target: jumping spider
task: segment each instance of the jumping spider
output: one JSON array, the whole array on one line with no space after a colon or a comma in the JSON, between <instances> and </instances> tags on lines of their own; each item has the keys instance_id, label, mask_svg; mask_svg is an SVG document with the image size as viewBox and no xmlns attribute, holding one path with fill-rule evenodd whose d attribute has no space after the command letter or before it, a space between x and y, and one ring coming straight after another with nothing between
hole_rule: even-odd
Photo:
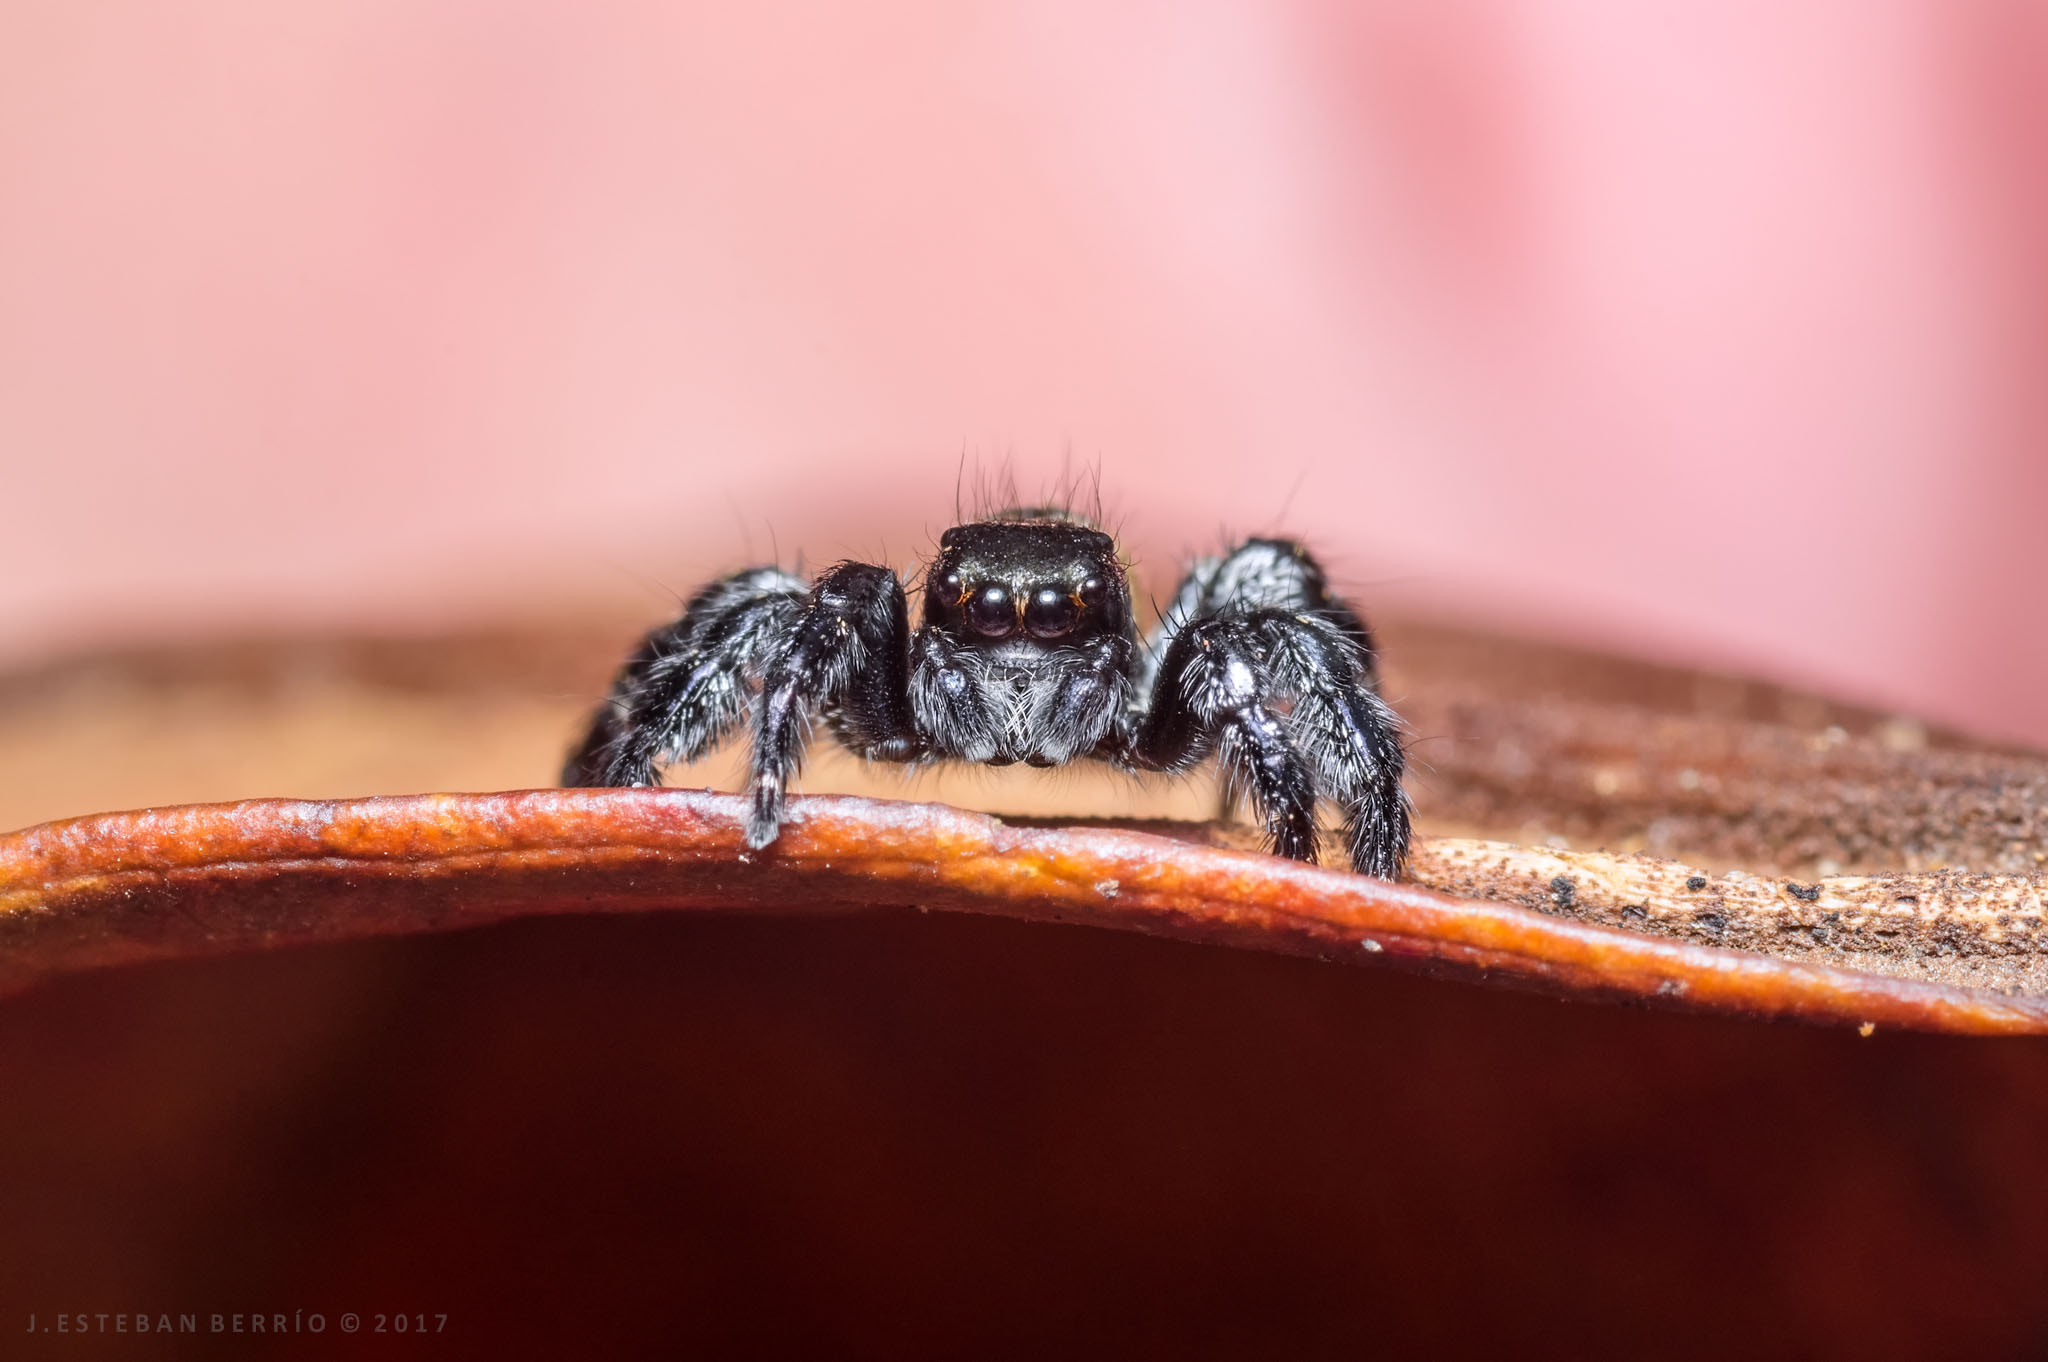
<instances>
[{"instance_id":1,"label":"jumping spider","mask_svg":"<svg viewBox=\"0 0 2048 1362\"><path fill-rule=\"evenodd\" d=\"M1358 614L1328 590L1323 570L1300 544L1252 538L1223 557L1196 560L1145 647L1138 644L1127 581L1113 538L1066 511L1024 508L946 530L925 575L921 626L910 628L904 585L890 568L852 561L832 567L811 584L773 566L741 572L703 587L675 623L650 633L626 664L562 776L568 786L657 785L657 766L699 760L749 714L753 733L746 840L757 850L775 841L814 712L840 742L864 759L906 763L942 759L1049 767L1088 757L1134 772L1182 772L1215 753L1226 780L1246 790L1277 854L1306 862L1316 858L1318 794L1339 806L1353 868L1389 879L1401 873L1411 834L1398 718L1376 691L1374 641Z\"/></svg>"}]
</instances>

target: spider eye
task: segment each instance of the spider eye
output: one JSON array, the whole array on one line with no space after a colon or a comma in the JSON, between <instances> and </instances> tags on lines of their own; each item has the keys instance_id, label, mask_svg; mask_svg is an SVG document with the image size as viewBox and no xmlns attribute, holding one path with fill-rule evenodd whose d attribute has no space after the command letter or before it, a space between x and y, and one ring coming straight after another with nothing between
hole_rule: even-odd
<instances>
[{"instance_id":1,"label":"spider eye","mask_svg":"<svg viewBox=\"0 0 2048 1362\"><path fill-rule=\"evenodd\" d=\"M1042 639L1056 638L1071 632L1078 620L1080 608L1075 599L1057 587L1047 585L1034 588L1025 610L1025 626L1033 636Z\"/></svg>"},{"instance_id":2,"label":"spider eye","mask_svg":"<svg viewBox=\"0 0 2048 1362\"><path fill-rule=\"evenodd\" d=\"M949 570L940 578L938 583L940 594L948 604L957 606L965 602L966 588L961 574L956 570Z\"/></svg>"},{"instance_id":3,"label":"spider eye","mask_svg":"<svg viewBox=\"0 0 2048 1362\"><path fill-rule=\"evenodd\" d=\"M975 592L965 607L966 621L975 632L990 638L1003 638L1016 631L1017 617L1014 601L1008 589L998 584L990 584Z\"/></svg>"},{"instance_id":4,"label":"spider eye","mask_svg":"<svg viewBox=\"0 0 2048 1362\"><path fill-rule=\"evenodd\" d=\"M1083 607L1092 611L1101 609L1107 598L1107 585L1101 577L1090 576L1079 587L1079 596Z\"/></svg>"}]
</instances>

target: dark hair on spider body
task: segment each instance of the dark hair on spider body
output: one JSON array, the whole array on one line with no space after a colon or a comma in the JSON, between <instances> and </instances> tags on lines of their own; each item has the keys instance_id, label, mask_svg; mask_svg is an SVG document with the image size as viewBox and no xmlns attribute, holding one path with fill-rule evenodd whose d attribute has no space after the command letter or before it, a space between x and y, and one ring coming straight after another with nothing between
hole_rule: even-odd
<instances>
[{"instance_id":1,"label":"dark hair on spider body","mask_svg":"<svg viewBox=\"0 0 2048 1362\"><path fill-rule=\"evenodd\" d=\"M1061 510L1012 510L946 530L924 575L921 621L912 629L904 584L887 566L845 561L808 583L776 567L751 569L711 583L690 599L679 621L650 633L626 664L562 775L567 786L657 785L661 766L699 760L749 717L752 731L747 842L758 850L775 841L812 717L859 757L890 762L945 760L1052 767L1088 757L1134 772L1182 772L1215 755L1229 784L1246 792L1276 854L1307 862L1316 859L1318 797L1338 806L1352 867L1388 879L1400 875L1411 837L1399 719L1377 693L1374 641L1358 614L1329 591L1323 570L1303 546L1285 539L1251 538L1223 556L1195 561L1144 647L1139 645L1125 571L1112 536Z\"/></svg>"}]
</instances>

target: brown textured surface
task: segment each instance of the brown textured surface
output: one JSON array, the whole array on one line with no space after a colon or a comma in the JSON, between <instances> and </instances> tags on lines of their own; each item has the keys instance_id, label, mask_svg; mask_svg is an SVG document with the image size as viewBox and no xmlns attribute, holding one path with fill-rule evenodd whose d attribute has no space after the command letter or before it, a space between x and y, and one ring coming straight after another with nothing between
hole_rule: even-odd
<instances>
[{"instance_id":1,"label":"brown textured surface","mask_svg":"<svg viewBox=\"0 0 2048 1362\"><path fill-rule=\"evenodd\" d=\"M425 796L359 801L255 801L98 816L32 828L0 840L0 962L19 983L45 971L476 925L524 915L669 909L816 911L901 905L1113 927L1184 939L1367 962L1576 998L1627 1000L1753 1017L1972 1033L2048 1032L2048 1002L1660 940L1246 853L1115 829L1018 828L946 807L818 796L799 802L781 840L764 853L745 850L740 798L695 791L609 790Z\"/></svg>"},{"instance_id":2,"label":"brown textured surface","mask_svg":"<svg viewBox=\"0 0 2048 1362\"><path fill-rule=\"evenodd\" d=\"M1718 874L1649 856L1567 851L1441 837L1419 845L1412 874L1417 882L1454 896L1509 902L1571 920L1796 960L2011 993L2048 997L2048 938L2043 931L2048 885L2041 876L1978 875L1952 871L1799 879L1733 870Z\"/></svg>"},{"instance_id":3,"label":"brown textured surface","mask_svg":"<svg viewBox=\"0 0 2048 1362\"><path fill-rule=\"evenodd\" d=\"M1421 827L1434 836L1416 863L1418 884L1627 931L1930 982L2040 995L2048 983L2037 923L2047 762L1781 688L1399 622L1387 628L1388 687L1411 724ZM92 808L274 791L315 795L543 782L632 627L597 624L568 630L514 631L450 640L307 640L111 656L20 674L0 686L0 812L20 821ZM1178 819L1157 825L1185 838L1247 846L1246 830L1204 825L1215 798L1203 782L1146 784L1084 768L1045 775L958 769L910 778L836 757L826 744L805 780L806 788L933 799L1039 818ZM732 754L675 775L688 784L729 781ZM1551 883L1585 857L1585 895L1561 900ZM1521 844L1521 851L1475 853L1445 833ZM1825 899L1802 901L1777 886L1826 879ZM1684 888L1695 866L1713 881L1704 894ZM1678 862L1629 857L1648 849Z\"/></svg>"},{"instance_id":4,"label":"brown textured surface","mask_svg":"<svg viewBox=\"0 0 2048 1362\"><path fill-rule=\"evenodd\" d=\"M2048 1138L2048 1043L1762 1025L1658 1010L1584 1006L1270 954L943 912L811 916L671 912L527 919L490 928L75 973L0 1000L1 1331L58 1310L326 1311L325 1336L30 1339L27 1351L71 1357L364 1356L1048 1356L1095 1350L1109 1356L2033 1357L2048 1334L2038 1275L2048 1251L2048 1183L2031 1173ZM634 625L576 633L193 651L57 666L0 690L0 823L259 793L332 796L541 783ZM1430 697L1469 684L1522 742L1555 700L1763 724L1806 736L1876 733L1885 722L1774 689L1435 631L1389 628L1403 706L1417 718L1425 809L1476 788L1505 825L1459 829L1537 845L1600 822L1590 771L1560 789L1430 716ZM902 787L826 761L810 782L1025 811L1207 818L1209 791L1051 777ZM334 1331L342 1309L448 1312L448 1333L423 1344ZM1649 805L1615 825L1613 847L1642 832Z\"/></svg>"},{"instance_id":5,"label":"brown textured surface","mask_svg":"<svg viewBox=\"0 0 2048 1362\"><path fill-rule=\"evenodd\" d=\"M2028 875L2048 864L2048 759L1929 730L1919 723L1760 683L1428 628L1393 630L1391 691L1416 737L1418 804L1431 820L1521 842L1560 836L1573 847L1646 852L1707 866L1806 876L1947 868Z\"/></svg>"}]
</instances>

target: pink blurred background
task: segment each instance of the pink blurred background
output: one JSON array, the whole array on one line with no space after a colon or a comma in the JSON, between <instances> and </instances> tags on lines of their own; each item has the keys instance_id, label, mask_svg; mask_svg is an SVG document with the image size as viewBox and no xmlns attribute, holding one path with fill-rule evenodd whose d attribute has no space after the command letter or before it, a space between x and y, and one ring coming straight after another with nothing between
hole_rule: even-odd
<instances>
[{"instance_id":1,"label":"pink blurred background","mask_svg":"<svg viewBox=\"0 0 2048 1362\"><path fill-rule=\"evenodd\" d=\"M1418 612L1778 678L1996 735L2048 742L2048 650L2036 597L2047 574L2048 18L2025 4L1188 4L552 5L501 0L210 0L188 5L21 0L0 10L0 449L10 512L0 546L0 662L19 663L129 637L166 640L262 630L436 629L625 600L659 613L660 590L769 551L912 556L953 514L956 475L1010 464L1027 492L1099 462L1107 504L1159 594L1178 555L1233 531L1287 527L1321 546L1371 610Z\"/></svg>"}]
</instances>

